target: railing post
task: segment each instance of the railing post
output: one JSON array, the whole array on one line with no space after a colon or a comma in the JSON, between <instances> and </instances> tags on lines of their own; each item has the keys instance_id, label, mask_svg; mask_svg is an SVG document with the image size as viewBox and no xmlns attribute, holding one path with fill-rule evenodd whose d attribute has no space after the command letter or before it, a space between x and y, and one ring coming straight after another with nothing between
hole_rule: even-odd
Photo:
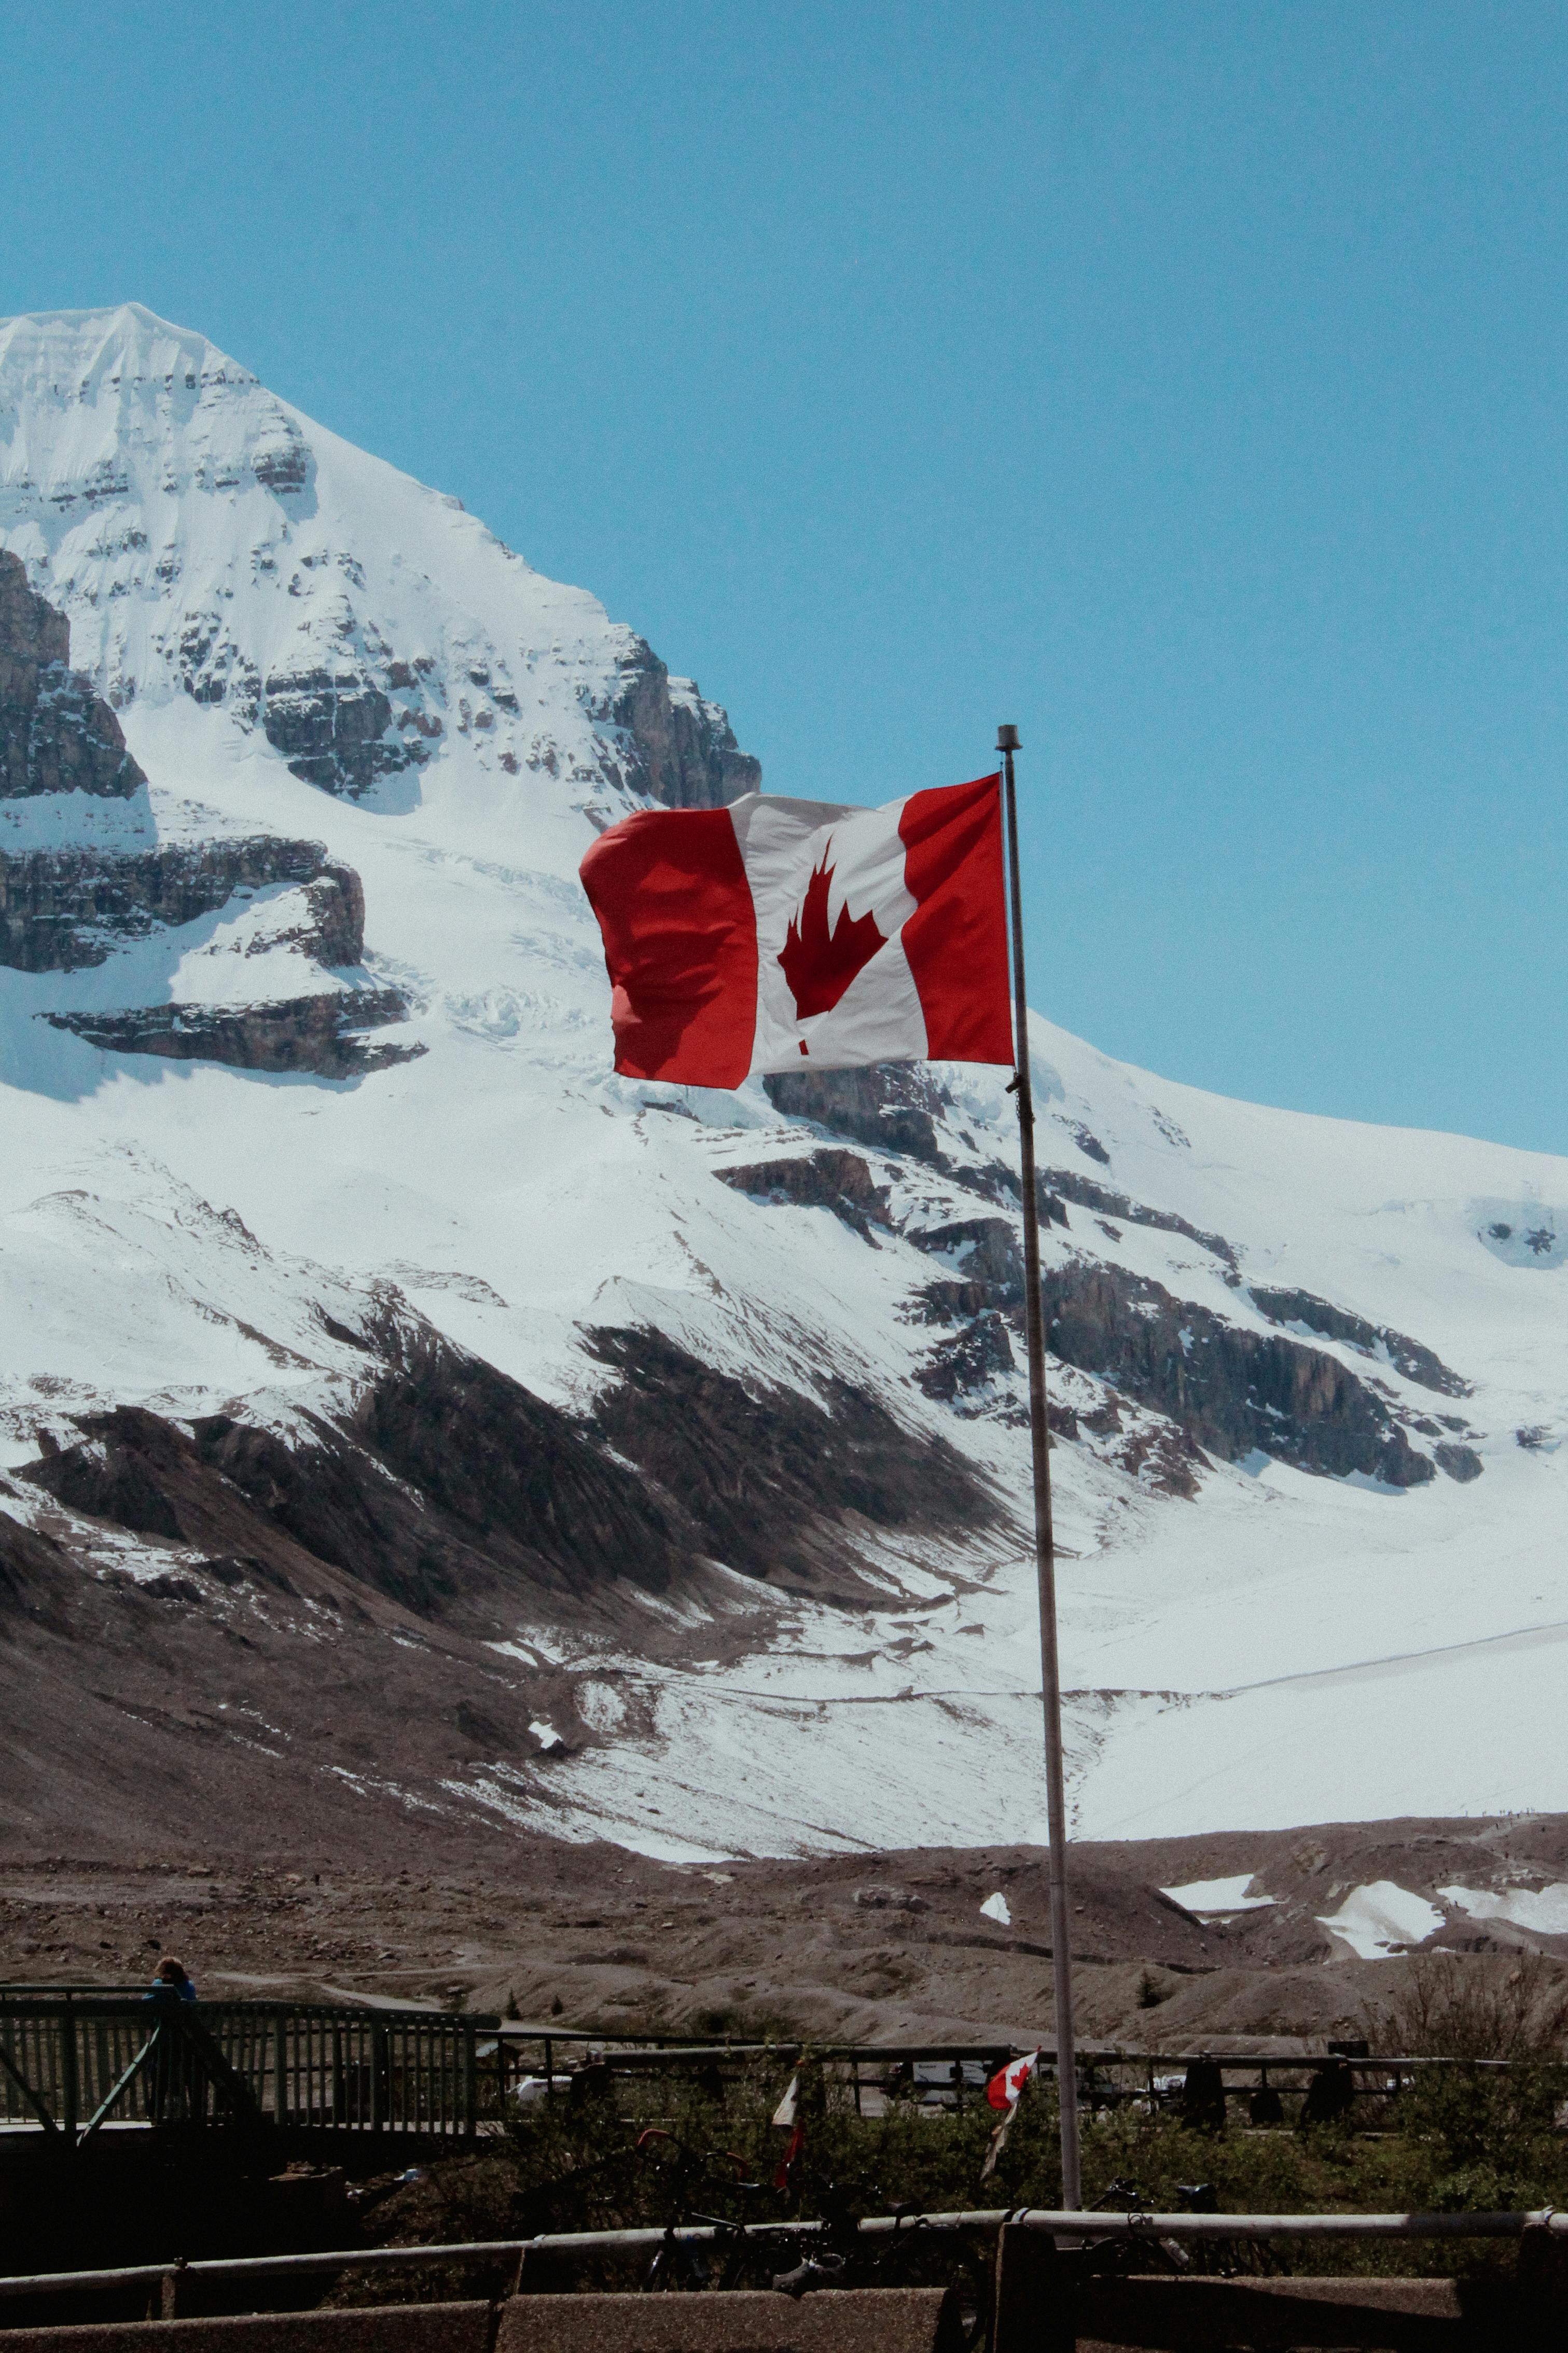
<instances>
[{"instance_id":1,"label":"railing post","mask_svg":"<svg viewBox=\"0 0 1568 2353\"><path fill-rule=\"evenodd\" d=\"M273 2031L274 2119L277 2129L283 2130L288 2121L288 2104L286 2076L287 2056L287 2031L284 2012L280 2006L274 2015Z\"/></svg>"},{"instance_id":2,"label":"railing post","mask_svg":"<svg viewBox=\"0 0 1568 2353\"><path fill-rule=\"evenodd\" d=\"M384 2130L387 2120L389 2085L388 2079L388 2047L386 2029L378 2020L371 2024L371 2126L374 2131Z\"/></svg>"},{"instance_id":3,"label":"railing post","mask_svg":"<svg viewBox=\"0 0 1568 2353\"><path fill-rule=\"evenodd\" d=\"M63 2130L74 2143L77 2132L79 2114L79 2084L76 2037L76 2021L71 1994L68 1989L65 1995L64 2015L61 2027L60 2072Z\"/></svg>"},{"instance_id":4,"label":"railing post","mask_svg":"<svg viewBox=\"0 0 1568 2353\"><path fill-rule=\"evenodd\" d=\"M464 2075L462 2115L464 2135L470 2139L478 2135L477 2029L471 2021L465 2021L462 2032L463 2068Z\"/></svg>"}]
</instances>

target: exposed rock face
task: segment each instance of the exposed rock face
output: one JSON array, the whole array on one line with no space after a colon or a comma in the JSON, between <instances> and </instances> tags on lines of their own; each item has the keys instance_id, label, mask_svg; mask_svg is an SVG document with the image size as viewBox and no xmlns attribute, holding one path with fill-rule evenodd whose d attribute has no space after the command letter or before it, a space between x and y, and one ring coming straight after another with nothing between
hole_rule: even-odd
<instances>
[{"instance_id":1,"label":"exposed rock face","mask_svg":"<svg viewBox=\"0 0 1568 2353\"><path fill-rule=\"evenodd\" d=\"M806 1155L715 1170L721 1181L762 1200L828 1208L863 1239L873 1242L872 1223L888 1228L888 1187L876 1185L867 1162L858 1155L828 1147Z\"/></svg>"},{"instance_id":2,"label":"exposed rock face","mask_svg":"<svg viewBox=\"0 0 1568 2353\"><path fill-rule=\"evenodd\" d=\"M1054 1354L1110 1384L1166 1423L1133 1431L1115 1459L1166 1492L1192 1495L1204 1449L1230 1461L1257 1450L1310 1470L1342 1475L1356 1471L1404 1487L1433 1478L1433 1461L1413 1445L1374 1383L1361 1380L1327 1354L1292 1340L1267 1340L1114 1267L1074 1261L1047 1271L1043 1283ZM948 1328L915 1376L922 1389L962 1412L988 1410L993 1380L1015 1367L1024 1301L1022 1253L1015 1218L1005 1215L904 1229L904 1239L951 1261L950 1271L916 1290L905 1312L912 1321ZM763 1084L778 1111L920 1160L1005 1208L1019 1197L1016 1176L1001 1166L962 1169L942 1152L939 1119L948 1104L939 1084L917 1066L882 1065L858 1071L775 1074ZM1413 1380L1449 1397L1468 1395L1468 1386L1424 1345L1302 1293L1261 1290L1249 1294L1265 1316L1344 1342ZM807 1157L718 1172L759 1198L818 1202L872 1240L869 1219L888 1220L868 1197L882 1193L856 1155L820 1150ZM1176 1213L1150 1207L1076 1169L1046 1167L1037 1177L1041 1222L1068 1227L1068 1203L1092 1212L1114 1240L1113 1220L1183 1236L1216 1257L1232 1289L1239 1287L1237 1251L1224 1235L1198 1228ZM1480 1475L1481 1458L1465 1445L1447 1441L1435 1451L1437 1466L1459 1481ZM1110 1157L1088 1130L1074 1129L1080 1150L1104 1164ZM1082 1426L1106 1437L1121 1431L1112 1406L1102 1431L1090 1416ZM1436 1439L1437 1425L1419 1419L1411 1426Z\"/></svg>"},{"instance_id":3,"label":"exposed rock face","mask_svg":"<svg viewBox=\"0 0 1568 2353\"><path fill-rule=\"evenodd\" d=\"M1015 1357L1006 1324L995 1309L981 1313L951 1337L939 1343L915 1377L926 1395L951 1404L962 1412L964 1399L985 1388L995 1377L1013 1371Z\"/></svg>"},{"instance_id":4,"label":"exposed rock face","mask_svg":"<svg viewBox=\"0 0 1568 2353\"><path fill-rule=\"evenodd\" d=\"M1274 1324L1300 1325L1325 1337L1340 1340L1372 1358L1382 1356L1410 1381L1451 1398L1470 1396L1471 1385L1447 1367L1432 1350L1416 1341L1300 1290L1277 1290L1252 1286L1249 1294L1261 1314Z\"/></svg>"},{"instance_id":5,"label":"exposed rock face","mask_svg":"<svg viewBox=\"0 0 1568 2353\"><path fill-rule=\"evenodd\" d=\"M741 752L725 712L702 699L690 681L670 681L668 667L637 638L603 717L626 734L627 782L673 808L721 807L761 787L761 762Z\"/></svg>"},{"instance_id":6,"label":"exposed rock face","mask_svg":"<svg viewBox=\"0 0 1568 2353\"><path fill-rule=\"evenodd\" d=\"M626 1575L658 1590L668 1582L676 1559L661 1512L647 1501L636 1476L605 1459L562 1414L489 1369L431 1341L421 1362L385 1375L367 1398L356 1430L316 1424L312 1444L290 1446L271 1432L221 1415L201 1419L186 1431L140 1408L80 1418L83 1440L29 1468L25 1476L65 1504L143 1535L209 1549L221 1579L301 1588L301 1562L321 1564L421 1617L462 1618L506 1588L570 1590ZM427 1494L417 1482L421 1471L434 1482Z\"/></svg>"},{"instance_id":7,"label":"exposed rock face","mask_svg":"<svg viewBox=\"0 0 1568 2353\"><path fill-rule=\"evenodd\" d=\"M637 1463L667 1502L673 1521L688 1520L692 1548L742 1572L852 1606L876 1598L846 1567L835 1536L839 1520L851 1514L881 1527L979 1531L998 1517L998 1499L974 1467L944 1441L902 1429L878 1399L845 1380L826 1382L821 1405L784 1388L755 1395L732 1377L701 1364L664 1336L648 1331L603 1330L592 1335L593 1351L625 1377L599 1401L594 1425L619 1455Z\"/></svg>"},{"instance_id":8,"label":"exposed rock face","mask_svg":"<svg viewBox=\"0 0 1568 2353\"><path fill-rule=\"evenodd\" d=\"M328 968L357 965L363 958L364 944L364 900L362 881L354 869L336 863L323 863L320 873L301 891L299 921L273 931L273 943L297 946Z\"/></svg>"},{"instance_id":9,"label":"exposed rock face","mask_svg":"<svg viewBox=\"0 0 1568 2353\"><path fill-rule=\"evenodd\" d=\"M979 1166L952 1159L939 1141L938 1116L952 1106L943 1088L921 1065L885 1063L857 1070L789 1072L763 1076L763 1088L775 1107L786 1116L802 1117L880 1150L899 1153L924 1163L952 1182L994 1203L1019 1202L1022 1197L1017 1175L998 1160ZM1040 1215L1050 1222L1066 1223L1062 1204L1042 1180L1039 1188Z\"/></svg>"},{"instance_id":10,"label":"exposed rock face","mask_svg":"<svg viewBox=\"0 0 1568 2353\"><path fill-rule=\"evenodd\" d=\"M931 1254L957 1253L965 1281L985 1284L988 1296L998 1303L1022 1306L1025 1265L1017 1221L1001 1217L984 1217L946 1223L936 1227L909 1230L907 1238Z\"/></svg>"},{"instance_id":11,"label":"exposed rock face","mask_svg":"<svg viewBox=\"0 0 1568 2353\"><path fill-rule=\"evenodd\" d=\"M37 974L104 965L117 945L163 926L176 928L223 908L236 892L293 885L298 903L254 940L247 953L291 947L325 969L356 966L363 955L364 901L359 877L316 843L263 836L129 852L83 847L0 854L0 965ZM50 1023L103 1049L180 1059L214 1059L245 1069L350 1078L424 1051L423 1046L368 1045L363 1032L405 1018L408 1002L398 989L324 990L247 1005L170 1004L47 1014ZM125 797L144 784L113 713L68 666L69 628L64 617L29 589L20 559L0 551L0 798L80 790ZM298 701L299 741L315 746L309 758L337 765L310 776L336 789L363 789L386 768L374 740L390 708L357 705L333 689L317 711ZM282 726L291 707L286 693L278 703Z\"/></svg>"},{"instance_id":12,"label":"exposed rock face","mask_svg":"<svg viewBox=\"0 0 1568 2353\"><path fill-rule=\"evenodd\" d=\"M404 1019L410 1008L401 991L390 987L331 992L238 1007L176 1003L112 1011L50 1013L47 1019L100 1049L183 1060L213 1060L234 1067L269 1072L304 1072L337 1080L356 1077L424 1053L424 1045L368 1044L361 1032Z\"/></svg>"},{"instance_id":13,"label":"exposed rock face","mask_svg":"<svg viewBox=\"0 0 1568 2353\"><path fill-rule=\"evenodd\" d=\"M258 714L268 742L287 757L292 774L342 797L359 798L383 778L423 763L428 749L417 733L408 739L393 733L394 705L374 678L354 668L321 669L268 676Z\"/></svg>"},{"instance_id":14,"label":"exposed rock face","mask_svg":"<svg viewBox=\"0 0 1568 2353\"><path fill-rule=\"evenodd\" d=\"M357 965L363 951L363 896L353 870L328 862L321 844L262 836L118 855L93 849L41 850L15 856L0 852L0 965L33 973L101 965L120 941L147 934L156 925L181 925L222 907L235 892L283 884L307 884L307 917L299 934L320 963L330 965Z\"/></svg>"},{"instance_id":15,"label":"exposed rock face","mask_svg":"<svg viewBox=\"0 0 1568 2353\"><path fill-rule=\"evenodd\" d=\"M319 656L262 673L234 641L224 608L207 607L186 614L173 650L176 678L195 702L223 706L247 729L259 723L269 743L287 757L292 774L340 797L358 799L382 778L424 763L430 756L426 736L441 734L441 723L424 709L419 679L432 669L430 661L413 666L395 659L380 632L366 633L345 607L325 615ZM387 689L415 689L412 701L395 709Z\"/></svg>"},{"instance_id":16,"label":"exposed rock face","mask_svg":"<svg viewBox=\"0 0 1568 2353\"><path fill-rule=\"evenodd\" d=\"M70 1582L73 1565L68 1555L51 1537L21 1525L7 1514L0 1514L0 1620L31 1618L48 1626L55 1618L59 1596Z\"/></svg>"},{"instance_id":17,"label":"exposed rock face","mask_svg":"<svg viewBox=\"0 0 1568 2353\"><path fill-rule=\"evenodd\" d=\"M119 722L85 678L69 670L69 623L28 587L25 566L18 557L0 549L0 798L20 798L48 793L79 790L103 797L129 797L146 779L127 750Z\"/></svg>"},{"instance_id":18,"label":"exposed rock face","mask_svg":"<svg viewBox=\"0 0 1568 2353\"><path fill-rule=\"evenodd\" d=\"M770 1100L784 1115L808 1119L878 1149L904 1153L937 1167L946 1165L938 1145L934 1115L944 1104L940 1089L920 1065L879 1064L856 1070L768 1074L762 1082Z\"/></svg>"},{"instance_id":19,"label":"exposed rock face","mask_svg":"<svg viewBox=\"0 0 1568 2353\"><path fill-rule=\"evenodd\" d=\"M1414 1448L1375 1391L1336 1360L1293 1339L1260 1336L1227 1324L1194 1303L1179 1301L1159 1284L1101 1263L1071 1261L1047 1271L1043 1284L1049 1346L1063 1361L1102 1377L1131 1398L1164 1414L1205 1450L1233 1461L1257 1450L1305 1470L1342 1476L1359 1472L1399 1488L1423 1483L1435 1476L1432 1461Z\"/></svg>"},{"instance_id":20,"label":"exposed rock face","mask_svg":"<svg viewBox=\"0 0 1568 2353\"><path fill-rule=\"evenodd\" d=\"M494 1630L498 1614L510 1625L520 1594L574 1601L623 1579L658 1593L710 1559L795 1590L834 1590L852 1606L876 1599L846 1564L839 1523L847 1514L889 1527L982 1528L998 1514L997 1497L956 1450L903 1430L874 1398L842 1382L818 1406L791 1391L756 1396L654 1334L619 1329L593 1335L595 1353L622 1374L585 1426L423 1325L369 1319L363 1333L334 1332L365 1350L367 1382L356 1407L338 1424L312 1416L304 1445L223 1414L178 1426L140 1407L76 1417L80 1442L55 1449L19 1474L65 1504L145 1536L202 1548L204 1571L222 1583L306 1591L312 1563L421 1617ZM0 1600L48 1569L53 1549L34 1538L28 1553L0 1556Z\"/></svg>"}]
</instances>

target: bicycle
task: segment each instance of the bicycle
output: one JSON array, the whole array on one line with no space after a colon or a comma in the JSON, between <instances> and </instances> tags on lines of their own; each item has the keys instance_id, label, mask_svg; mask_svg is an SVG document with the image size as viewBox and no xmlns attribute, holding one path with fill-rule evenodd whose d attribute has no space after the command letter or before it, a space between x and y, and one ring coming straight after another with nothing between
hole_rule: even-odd
<instances>
[{"instance_id":1,"label":"bicycle","mask_svg":"<svg viewBox=\"0 0 1568 2353\"><path fill-rule=\"evenodd\" d=\"M749 2238L745 2221L696 2210L690 2200L716 2182L732 2196L761 2195L764 2186L749 2178L748 2161L735 2150L693 2151L665 2128L651 2126L639 2135L634 2147L638 2159L670 2174L669 2213L662 2241L638 2285L641 2292L717 2290L768 2285L768 2256ZM717 2235L710 2242L679 2240L676 2231L690 2225L711 2226Z\"/></svg>"},{"instance_id":2,"label":"bicycle","mask_svg":"<svg viewBox=\"0 0 1568 2353\"><path fill-rule=\"evenodd\" d=\"M1234 2242L1205 2239L1186 2243L1172 2237L1156 2237L1151 2231L1100 2239L1086 2238L1085 2253L1089 2268L1098 2274L1127 2274L1148 2269L1152 2254L1157 2267L1177 2274L1229 2275L1237 2269ZM1111 2180L1089 2211L1115 2211L1135 2216L1153 2211L1136 2183L1118 2177ZM1218 2211L1215 2188L1210 2183L1179 2183L1173 2186L1182 2211L1211 2213Z\"/></svg>"},{"instance_id":3,"label":"bicycle","mask_svg":"<svg viewBox=\"0 0 1568 2353\"><path fill-rule=\"evenodd\" d=\"M958 2322L954 2344L967 2353L977 2353L989 2343L993 2285L990 2266L964 2236L931 2223L919 2206L906 2202L892 2209L893 2232L870 2237L861 2233L858 2203L830 2181L821 2190L822 2229L808 2242L795 2268L773 2274L773 2288L796 2297L816 2290L850 2288L938 2287L956 2289ZM883 2202L874 2188L869 2194L879 2207Z\"/></svg>"}]
</instances>

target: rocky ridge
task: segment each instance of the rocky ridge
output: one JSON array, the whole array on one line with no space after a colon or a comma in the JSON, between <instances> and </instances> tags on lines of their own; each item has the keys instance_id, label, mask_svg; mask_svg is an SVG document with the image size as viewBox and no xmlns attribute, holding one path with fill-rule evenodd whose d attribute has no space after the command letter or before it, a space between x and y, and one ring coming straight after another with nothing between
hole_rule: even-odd
<instances>
[{"instance_id":1,"label":"rocky ridge","mask_svg":"<svg viewBox=\"0 0 1568 2353\"><path fill-rule=\"evenodd\" d=\"M110 841L0 851L0 965L33 975L103 966L126 944L181 931L261 891L272 900L267 928L247 943L246 954L289 952L300 969L357 967L364 954L364 900L359 876L349 867L329 862L322 844L262 834L129 849ZM28 587L20 559L0 550L0 802L27 800L30 815L69 811L71 795L144 800L147 778L126 749L119 721L82 674L70 670L68 619ZM412 1056L419 1047L366 1044L364 1031L405 1020L408 1000L397 987L358 986L235 1005L182 1004L44 1012L43 1019L105 1050L218 1061L241 1069L349 1078Z\"/></svg>"},{"instance_id":2,"label":"rocky ridge","mask_svg":"<svg viewBox=\"0 0 1568 2353\"><path fill-rule=\"evenodd\" d=\"M1480 1457L1458 1440L1470 1425L1456 1414L1433 1418L1308 1339L1341 1340L1360 1356L1382 1358L1408 1380L1453 1398L1470 1390L1428 1347L1304 1293L1241 1286L1234 1244L1068 1168L1049 1167L1039 1175L1041 1219L1068 1241L1046 1270L1043 1287L1050 1348L1059 1363L1105 1383L1110 1394L1083 1412L1058 1405L1053 1427L1073 1440L1118 1441L1114 1452L1170 1493L1193 1497L1196 1472L1209 1456L1234 1462L1257 1453L1331 1477L1358 1472L1395 1489L1426 1482L1440 1470L1461 1482L1480 1475ZM925 1392L960 1409L997 1410L996 1381L1021 1364L1025 1279L1016 1224L1017 1178L1003 1168L964 1174L1006 1214L904 1229L917 1247L950 1262L952 1272L921 1286L908 1310L913 1321L946 1327L917 1377ZM889 1066L854 1072L792 1073L764 1082L778 1107L823 1129L908 1154L949 1176L954 1168L941 1142L955 1101L939 1077ZM890 1224L887 1187L879 1187L865 1158L825 1145L804 1156L715 1171L759 1201L824 1205L868 1241ZM1091 1231L1117 1240L1110 1218L1194 1241L1218 1261L1239 1300L1300 1337L1261 1332L1082 1249ZM1161 1418L1167 1432L1140 1427L1139 1408Z\"/></svg>"}]
</instances>

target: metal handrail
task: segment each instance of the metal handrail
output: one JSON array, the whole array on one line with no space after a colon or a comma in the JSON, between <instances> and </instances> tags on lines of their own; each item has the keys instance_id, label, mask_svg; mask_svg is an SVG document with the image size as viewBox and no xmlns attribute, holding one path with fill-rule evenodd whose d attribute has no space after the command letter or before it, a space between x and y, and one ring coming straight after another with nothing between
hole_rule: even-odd
<instances>
[{"instance_id":1,"label":"metal handrail","mask_svg":"<svg viewBox=\"0 0 1568 2353\"><path fill-rule=\"evenodd\" d=\"M924 2229L994 2235L1005 2226L1078 2240L1100 2238L1453 2240L1466 2238L1521 2239L1531 2234L1568 2235L1568 2212L1542 2210L1449 2213L1209 2214L1051 2210L962 2210L929 2214L866 2217L855 2225L868 2238L907 2232L916 2221ZM676 2242L696 2243L733 2237L737 2225L696 2224L538 2234L531 2238L151 2263L86 2271L0 2277L0 2298L64 2294L159 2283L171 2278L246 2278L355 2270L405 2268L434 2263L523 2258L530 2253L650 2248ZM816 2236L826 2226L818 2220L747 2224L746 2239Z\"/></svg>"},{"instance_id":2,"label":"metal handrail","mask_svg":"<svg viewBox=\"0 0 1568 2353\"><path fill-rule=\"evenodd\" d=\"M505 2091L500 2064L482 2085L477 2043L500 2022L482 2014L276 2002L161 2002L148 1992L96 1994L55 1989L44 1994L0 1988L0 2116L63 2132L73 2142L83 2116L91 2134L114 2112L131 2123L248 2121L251 2125L474 2136L481 2106Z\"/></svg>"}]
</instances>

